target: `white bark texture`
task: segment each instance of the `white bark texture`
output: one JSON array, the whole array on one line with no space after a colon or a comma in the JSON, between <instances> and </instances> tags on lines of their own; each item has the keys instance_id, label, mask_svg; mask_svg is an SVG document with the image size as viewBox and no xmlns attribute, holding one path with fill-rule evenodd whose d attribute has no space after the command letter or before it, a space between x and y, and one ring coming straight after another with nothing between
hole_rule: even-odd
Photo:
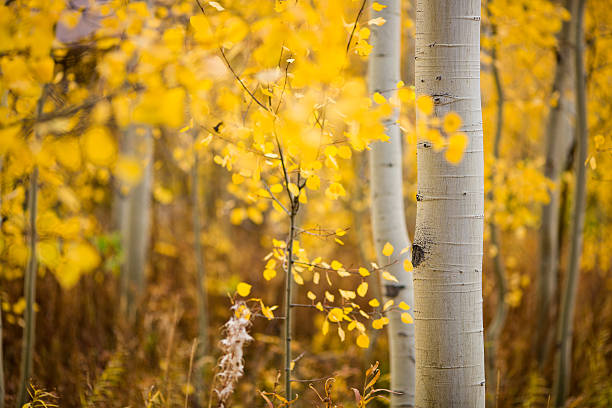
<instances>
[{"instance_id":1,"label":"white bark texture","mask_svg":"<svg viewBox=\"0 0 612 408\"><path fill-rule=\"evenodd\" d=\"M152 172L153 142L150 128L133 126L126 131L124 140L122 144L122 153L135 158L142 166L142 177L136 186L131 187L125 196L121 196L119 208L119 223L124 257L122 265L121 290L123 312L130 321L134 319L137 305L143 292L145 281L145 269L149 244L151 187L153 177Z\"/></svg>"},{"instance_id":2,"label":"white bark texture","mask_svg":"<svg viewBox=\"0 0 612 408\"><path fill-rule=\"evenodd\" d=\"M417 167L418 171L417 216L413 249L416 340L416 407L484 407L485 399L482 300L482 276L484 197L484 172L482 120L480 90L480 16L481 6L479 0L419 0L417 4L415 80L417 95L429 95L434 99L435 116L442 117L452 110L460 115L463 123L461 129L469 139L462 161L456 165L449 163L442 152L436 152L422 134L417 135Z\"/></svg>"},{"instance_id":3,"label":"white bark texture","mask_svg":"<svg viewBox=\"0 0 612 408\"><path fill-rule=\"evenodd\" d=\"M384 265L389 264L389 257L383 256L382 250L386 242L390 242L395 249L391 261L397 261L387 268L400 282L395 284L389 281L380 281L386 300L393 299L396 305L403 301L409 305L413 305L412 273L406 272L403 267L403 261L411 256L409 251L399 256L401 250L410 245L406 228L402 188L402 142L398 121L398 113L396 110L393 115L383 122L390 141L374 143L370 151L371 215L375 246L379 264ZM381 26L372 26L372 41L373 49L369 59L369 85L371 93L378 92L388 99L394 96L400 79L401 31L401 0L385 1L386 8L378 12L373 12L373 17L383 17L387 22ZM399 311L394 311L388 316L390 320L388 331L391 369L391 389L403 394L391 396L391 407L414 407L415 372L414 349L414 325L402 323Z\"/></svg>"}]
</instances>

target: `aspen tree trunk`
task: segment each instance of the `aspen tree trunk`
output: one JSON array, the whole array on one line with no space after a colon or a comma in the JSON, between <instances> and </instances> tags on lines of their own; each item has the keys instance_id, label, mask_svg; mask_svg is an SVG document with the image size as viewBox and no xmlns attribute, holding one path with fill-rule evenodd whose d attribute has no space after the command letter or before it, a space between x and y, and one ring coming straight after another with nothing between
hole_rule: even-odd
<instances>
[{"instance_id":1,"label":"aspen tree trunk","mask_svg":"<svg viewBox=\"0 0 612 408\"><path fill-rule=\"evenodd\" d=\"M36 221L37 213L38 191L38 179L39 169L35 163L30 179L30 183L28 197L29 233L29 254L27 267L24 274L24 296L26 304L24 315L24 328L22 344L20 370L20 378L18 392L15 402L15 408L21 408L28 398L27 388L32 375L33 368L33 358L35 342L36 317L34 308L36 299L36 280L38 267L36 255L37 239ZM38 101L36 113L37 119L42 114L47 91L46 85ZM37 138L38 134L33 136Z\"/></svg>"},{"instance_id":2,"label":"aspen tree trunk","mask_svg":"<svg viewBox=\"0 0 612 408\"><path fill-rule=\"evenodd\" d=\"M376 251L380 265L389 264L388 257L382 255L382 250L386 242L390 242L395 248L394 259L399 259L387 269L398 279L399 283L393 284L383 280L381 284L386 300L393 299L397 305L402 301L413 306L412 273L404 270L402 262L410 256L409 252L398 256L401 250L410 245L405 223L402 177L402 151L400 130L397 121L399 112L395 111L392 116L385 120L384 124L389 141L384 143L380 142L373 144L370 152L371 206L371 218ZM388 99L394 96L399 81L401 46L400 34L401 22L401 0L385 1L386 8L378 12L373 12L373 17L383 17L387 22L381 26L372 26L372 41L373 49L369 59L369 85L371 93L379 92ZM401 322L400 312L392 312L389 316L390 321L388 332L390 350L391 388L401 394L391 396L391 407L414 407L415 372L414 349L414 326Z\"/></svg>"},{"instance_id":3,"label":"aspen tree trunk","mask_svg":"<svg viewBox=\"0 0 612 408\"><path fill-rule=\"evenodd\" d=\"M562 296L557 333L557 340L559 347L556 353L553 392L555 407L564 407L569 391L571 375L573 324L583 239L583 232L586 202L586 163L588 144L587 112L586 101L586 78L584 64L584 24L585 0L574 0L576 24L575 37L575 79L577 112L576 123L577 149L577 159L575 163L574 208L572 220L572 230L570 254L566 278Z\"/></svg>"},{"instance_id":4,"label":"aspen tree trunk","mask_svg":"<svg viewBox=\"0 0 612 408\"><path fill-rule=\"evenodd\" d=\"M197 361L201 362L208 350L208 309L206 279L204 261L201 238L202 229L200 213L199 162L198 152L194 149L194 161L192 171L192 194L193 218L194 240L194 252L196 269L198 320L198 334ZM196 395L198 404L203 394L203 367L196 364L196 373L195 377L197 394ZM198 133L194 132L194 143Z\"/></svg>"},{"instance_id":5,"label":"aspen tree trunk","mask_svg":"<svg viewBox=\"0 0 612 408\"><path fill-rule=\"evenodd\" d=\"M559 252L559 246L560 176L571 146L573 137L572 120L574 105L569 93L572 87L572 68L574 64L572 41L572 34L575 30L575 15L568 21L564 21L558 37L557 63L553 82L552 93L558 95L557 105L551 108L546 129L546 153L545 176L555 183L556 187L549 191L550 202L542 208L542 226L540 232L540 272L538 277L537 292L538 305L537 310L537 333L534 344L538 363L541 367L545 363L549 354L554 333L555 309L557 291ZM569 12L573 14L572 0L565 0L564 5Z\"/></svg>"},{"instance_id":6,"label":"aspen tree trunk","mask_svg":"<svg viewBox=\"0 0 612 408\"><path fill-rule=\"evenodd\" d=\"M20 369L21 375L16 403L16 408L20 408L27 400L27 387L32 375L33 358L35 339L35 330L36 324L34 306L35 302L36 286L37 263L36 254L36 242L37 238L36 225L37 202L38 188L38 168L35 166L30 179L30 185L28 203L28 211L30 219L30 231L29 238L30 250L28 263L24 278L24 297L26 301L26 306L24 314L24 319L25 323L22 346L21 363Z\"/></svg>"},{"instance_id":7,"label":"aspen tree trunk","mask_svg":"<svg viewBox=\"0 0 612 408\"><path fill-rule=\"evenodd\" d=\"M153 143L151 129L146 126L132 126L125 132L125 139L122 144L122 153L136 159L142 167L142 176L137 185L132 187L122 186L122 193L126 194L120 198L119 211L119 226L121 234L123 252L124 256L121 271L121 305L125 316L132 322L135 318L137 306L144 289L145 279L145 270L148 250L150 223L150 199L153 174L152 173Z\"/></svg>"},{"instance_id":8,"label":"aspen tree trunk","mask_svg":"<svg viewBox=\"0 0 612 408\"><path fill-rule=\"evenodd\" d=\"M4 369L3 346L3 337L2 314L2 293L0 290L0 408L4 408L5 404L5 390ZM1 185L2 183L2 170L3 160L4 159L0 158L0 209L2 206L2 194L3 194ZM0 214L0 231L2 227L2 217ZM3 104L4 106L4 99Z\"/></svg>"},{"instance_id":9,"label":"aspen tree trunk","mask_svg":"<svg viewBox=\"0 0 612 408\"><path fill-rule=\"evenodd\" d=\"M462 117L462 128L469 140L462 161L456 165L449 163L442 152L436 152L422 134L417 135L417 148L418 190L416 228L413 249L416 340L416 407L485 407L485 385L482 304L482 277L484 190L483 138L480 93L480 0L418 0L417 7L416 34L416 67L415 80L417 95L430 95L434 100L436 116L441 117L452 110Z\"/></svg>"},{"instance_id":10,"label":"aspen tree trunk","mask_svg":"<svg viewBox=\"0 0 612 408\"><path fill-rule=\"evenodd\" d=\"M0 408L5 408L5 390L4 369L3 346L3 337L2 314L2 293L0 290ZM2 208L2 197L3 193L2 188L2 179L3 159L4 158L0 157L0 208ZM4 92L2 96L1 104L4 108L7 104L7 96L8 92ZM0 213L0 232L2 228L2 217Z\"/></svg>"},{"instance_id":11,"label":"aspen tree trunk","mask_svg":"<svg viewBox=\"0 0 612 408\"><path fill-rule=\"evenodd\" d=\"M5 405L4 400L5 402L4 369L3 349L2 338L3 333L2 326L2 317L1 306L0 309L0 408L4 408ZM0 294L0 306L2 301L2 297Z\"/></svg>"},{"instance_id":12,"label":"aspen tree trunk","mask_svg":"<svg viewBox=\"0 0 612 408\"><path fill-rule=\"evenodd\" d=\"M485 337L486 362L485 373L488 379L487 386L487 405L494 406L495 402L495 393L498 387L497 380L497 367L496 362L498 341L504 326L508 311L508 306L505 300L507 289L507 283L505 266L501 251L501 231L495 220L495 213L491 211L490 218L491 244L497 249L493 259L493 269L497 293L497 306ZM493 159L497 163L504 123L504 94L498 64L497 48L494 44L491 54L492 63L491 67L494 79L497 96L497 116L495 134L493 146ZM496 168L493 167L491 178L493 186L495 181ZM489 192L489 198L492 202L495 198L492 188ZM496 36L497 32L496 27L492 26L492 35Z\"/></svg>"}]
</instances>

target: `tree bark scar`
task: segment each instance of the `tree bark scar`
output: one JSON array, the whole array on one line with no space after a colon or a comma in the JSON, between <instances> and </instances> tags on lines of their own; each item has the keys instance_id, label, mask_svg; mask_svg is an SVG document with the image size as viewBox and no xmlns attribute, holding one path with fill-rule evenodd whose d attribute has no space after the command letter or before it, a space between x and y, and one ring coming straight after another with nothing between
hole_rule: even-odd
<instances>
[{"instance_id":1,"label":"tree bark scar","mask_svg":"<svg viewBox=\"0 0 612 408\"><path fill-rule=\"evenodd\" d=\"M416 267L424 260L425 254L423 248L419 245L415 243L412 247L412 263L414 267Z\"/></svg>"},{"instance_id":2,"label":"tree bark scar","mask_svg":"<svg viewBox=\"0 0 612 408\"><path fill-rule=\"evenodd\" d=\"M402 289L406 287L403 285L392 284L388 284L384 286L385 290L385 296L388 298L394 298L398 296Z\"/></svg>"}]
</instances>

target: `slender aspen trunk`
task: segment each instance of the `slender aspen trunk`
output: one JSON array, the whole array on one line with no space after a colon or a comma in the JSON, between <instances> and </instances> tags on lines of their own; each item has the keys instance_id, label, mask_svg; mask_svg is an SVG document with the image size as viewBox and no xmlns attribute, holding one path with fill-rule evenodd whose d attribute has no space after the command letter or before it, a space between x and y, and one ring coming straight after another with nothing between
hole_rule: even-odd
<instances>
[{"instance_id":1,"label":"slender aspen trunk","mask_svg":"<svg viewBox=\"0 0 612 408\"><path fill-rule=\"evenodd\" d=\"M285 313L284 326L284 375L285 397L291 401L293 397L291 380L292 362L292 346L291 348L294 321L293 314L293 265L294 261L293 246L296 234L296 222L299 212L299 194L294 196L289 190L290 179L286 165L284 154L279 141L276 140L284 181L287 188L287 194L289 201L289 207L288 214L290 223L285 252L285 258L283 266L285 270L285 302L284 309ZM297 184L300 190L304 187L300 180L300 176L298 172L297 180Z\"/></svg>"},{"instance_id":2,"label":"slender aspen trunk","mask_svg":"<svg viewBox=\"0 0 612 408\"><path fill-rule=\"evenodd\" d=\"M0 408L5 408L5 390L4 369L3 346L3 337L2 314L2 293L0 290ZM3 159L4 158L0 157L0 208L2 208L2 198L3 194L2 187L2 179ZM9 92L5 91L2 96L1 104L4 108L7 104L7 96ZM2 217L0 214L0 232L2 228Z\"/></svg>"},{"instance_id":3,"label":"slender aspen trunk","mask_svg":"<svg viewBox=\"0 0 612 408\"><path fill-rule=\"evenodd\" d=\"M3 346L3 337L2 314L2 293L0 290L0 408L5 408L5 388L4 369ZM0 157L0 208L2 208L2 198L3 194L2 187L2 179L3 159L4 158ZM7 96L8 92L4 92L2 96L1 104L4 108L7 104ZM2 217L0 214L0 232L2 228Z\"/></svg>"},{"instance_id":4,"label":"slender aspen trunk","mask_svg":"<svg viewBox=\"0 0 612 408\"><path fill-rule=\"evenodd\" d=\"M35 164L30 179L30 183L28 197L29 231L29 253L28 264L24 276L24 296L26 304L24 315L24 322L25 322L22 345L20 371L20 378L18 392L15 404L16 408L21 408L28 398L27 388L33 372L33 358L35 342L36 317L34 308L36 299L36 277L38 268L36 255L37 233L36 226L38 191L38 177L39 169ZM36 116L39 117L42 113L47 90L44 86L37 105ZM33 137L37 138L36 133Z\"/></svg>"},{"instance_id":5,"label":"slender aspen trunk","mask_svg":"<svg viewBox=\"0 0 612 408\"><path fill-rule=\"evenodd\" d=\"M556 353L553 392L555 407L564 407L569 392L571 375L573 326L578 279L582 249L586 201L586 163L588 144L587 138L588 134L586 96L586 78L584 64L584 24L585 0L574 0L576 24L575 37L575 81L577 114L576 118L577 156L575 164L574 208L572 220L572 230L570 255L565 283L562 296L557 334L557 340L559 347Z\"/></svg>"},{"instance_id":6,"label":"slender aspen trunk","mask_svg":"<svg viewBox=\"0 0 612 408\"><path fill-rule=\"evenodd\" d=\"M485 384L482 307L482 277L484 190L483 134L480 92L480 0L419 0L417 4L416 37L416 67L415 80L417 95L430 95L434 100L436 116L441 117L452 110L462 117L462 129L469 141L462 160L458 165L449 163L442 152L436 152L422 134L417 134L417 148L418 190L416 228L413 250L416 340L416 407L485 407Z\"/></svg>"},{"instance_id":7,"label":"slender aspen trunk","mask_svg":"<svg viewBox=\"0 0 612 408\"><path fill-rule=\"evenodd\" d=\"M198 343L196 357L199 362L208 353L208 311L207 292L205 270L201 238L202 228L200 216L199 159L198 153L194 148L194 161L192 171L192 194L193 218L194 240L194 252L196 269L198 320ZM197 395L198 400L202 396L203 388L203 366L197 366L195 376Z\"/></svg>"},{"instance_id":8,"label":"slender aspen trunk","mask_svg":"<svg viewBox=\"0 0 612 408\"><path fill-rule=\"evenodd\" d=\"M5 395L4 368L3 349L2 338L3 332L2 321L2 317L1 306L0 309L0 408L5 408ZM0 306L2 301L2 297L0 293Z\"/></svg>"},{"instance_id":9,"label":"slender aspen trunk","mask_svg":"<svg viewBox=\"0 0 612 408\"><path fill-rule=\"evenodd\" d=\"M504 326L508 311L508 306L505 300L507 289L506 271L501 251L501 232L495 221L495 214L492 210L490 217L491 244L497 249L493 259L493 269L497 291L497 306L485 337L486 362L485 373L488 379L487 386L487 404L491 406L495 404L495 393L498 387L497 380L497 369L496 362L498 341ZM493 150L494 163L497 163L504 122L504 94L498 64L497 48L494 44L491 54L491 67L494 79L497 96L497 117ZM494 186L496 169L494 165L491 177ZM493 201L495 197L492 189L489 193L489 200ZM494 37L498 34L494 25L491 30ZM490 380L494 378L495 382Z\"/></svg>"},{"instance_id":10,"label":"slender aspen trunk","mask_svg":"<svg viewBox=\"0 0 612 408\"><path fill-rule=\"evenodd\" d=\"M148 250L150 223L150 201L152 180L153 176L152 172L153 142L150 127L131 126L127 131L122 146L122 153L132 157L138 161L142 169L142 176L137 185L129 188L125 196L120 198L119 221L124 256L121 274L121 298L122 310L129 321L134 321L137 306L144 289L145 277L145 270ZM122 189L128 187L123 185Z\"/></svg>"},{"instance_id":11,"label":"slender aspen trunk","mask_svg":"<svg viewBox=\"0 0 612 408\"><path fill-rule=\"evenodd\" d=\"M397 122L398 114L397 109L384 123L386 133L389 138L388 142L378 142L373 144L370 153L371 207L372 226L376 251L379 263L384 265L389 263L389 259L381 253L386 242L390 242L395 249L394 256L410 244L405 222L402 175L402 151L400 130ZM373 49L369 59L369 87L371 93L378 92L388 99L394 96L400 79L401 33L401 0L392 0L384 3L387 7L378 12L373 12L373 17L382 17L387 21L381 26L372 26L372 41ZM391 407L414 407L415 370L414 349L414 326L403 323L399 312L392 312L389 316L390 321L388 330L391 373L391 388L402 395L391 395ZM404 271L403 264L404 259L409 259L410 251L398 256L398 260L387 269L400 281L396 284L386 281L380 281L386 300L393 299L397 305L402 301L413 306L412 273Z\"/></svg>"},{"instance_id":12,"label":"slender aspen trunk","mask_svg":"<svg viewBox=\"0 0 612 408\"><path fill-rule=\"evenodd\" d=\"M20 408L27 400L27 388L32 374L33 358L35 338L35 329L36 325L34 307L35 302L36 286L37 261L36 256L36 242L37 238L36 225L37 200L38 190L38 168L35 166L30 179L30 185L28 203L28 211L30 219L30 231L29 238L30 248L29 259L27 268L25 272L24 295L26 302L26 306L24 316L25 325L22 345L21 364L21 375L18 394L16 401L16 408Z\"/></svg>"},{"instance_id":13,"label":"slender aspen trunk","mask_svg":"<svg viewBox=\"0 0 612 408\"><path fill-rule=\"evenodd\" d=\"M571 35L574 30L575 21L573 17L568 21L564 21L558 37L557 63L553 82L552 93L558 95L557 104L551 108L546 129L546 153L545 176L555 183L556 187L549 191L550 202L542 207L542 226L540 230L540 272L538 277L537 290L538 305L537 310L537 332L535 339L536 358L539 365L543 366L548 358L554 333L555 307L557 292L559 252L558 242L560 201L560 176L573 140L572 130L573 102L568 94L572 84L573 51ZM565 0L564 5L572 14L572 0Z\"/></svg>"},{"instance_id":14,"label":"slender aspen trunk","mask_svg":"<svg viewBox=\"0 0 612 408\"><path fill-rule=\"evenodd\" d=\"M5 390L4 369L3 346L3 337L2 314L2 293L0 290L0 408L5 408ZM2 170L3 160L4 159L0 158L0 209L2 206L2 194L3 194L1 186L2 184ZM0 216L0 231L2 227L2 216Z\"/></svg>"}]
</instances>

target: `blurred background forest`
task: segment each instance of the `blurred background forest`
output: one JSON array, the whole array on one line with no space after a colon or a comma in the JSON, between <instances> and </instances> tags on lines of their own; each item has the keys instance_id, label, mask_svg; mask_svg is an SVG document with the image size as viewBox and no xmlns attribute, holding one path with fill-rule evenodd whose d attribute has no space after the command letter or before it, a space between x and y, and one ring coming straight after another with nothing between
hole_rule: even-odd
<instances>
[{"instance_id":1,"label":"blurred background forest","mask_svg":"<svg viewBox=\"0 0 612 408\"><path fill-rule=\"evenodd\" d=\"M6 407L13 407L20 397L23 350L31 346L31 383L42 399L66 407L207 406L218 380L213 382L225 323L238 311L230 308L236 300L250 297L252 327L247 328L253 339L244 349L244 376L237 382L232 407L270 406L259 392L280 392L283 350L282 309L285 288L282 254L290 224L284 210L293 204L284 196L300 197L298 256L303 263L294 274L296 285L294 322L294 392L301 394L297 406L325 406L309 383L323 396L326 378L335 378L331 395L338 403L354 404L353 387L361 389L367 367L380 360L380 387L389 388L388 338L382 327L331 328L319 301L330 305L347 301L374 310L383 306L371 301L381 291L375 272L330 281L327 271L377 270L370 220L367 145L383 137L378 121L390 103L400 107L404 146L404 197L409 235L413 237L416 206L416 136L414 84L414 4L402 1L402 80L398 100L372 106L366 86L369 27L383 23L372 17L373 5L351 0L202 2L174 0L122 1L7 0L0 7L0 198L1 202L0 269L1 326ZM587 1L585 25L585 55L589 139L587 163L575 163L573 81L569 62L571 13L557 0L488 0L482 4L481 75L485 148L485 252L483 272L485 335L488 340L495 317L495 345L485 343L496 406L547 407L552 385L554 330L563 279L567 270L575 168L587 167L587 200L574 329L570 407L612 407L612 1ZM300 163L304 184L284 185L278 152L285 151L288 168ZM31 345L22 339L35 320ZM274 125L262 110L280 117ZM382 399L371 406L386 406Z\"/></svg>"}]
</instances>

